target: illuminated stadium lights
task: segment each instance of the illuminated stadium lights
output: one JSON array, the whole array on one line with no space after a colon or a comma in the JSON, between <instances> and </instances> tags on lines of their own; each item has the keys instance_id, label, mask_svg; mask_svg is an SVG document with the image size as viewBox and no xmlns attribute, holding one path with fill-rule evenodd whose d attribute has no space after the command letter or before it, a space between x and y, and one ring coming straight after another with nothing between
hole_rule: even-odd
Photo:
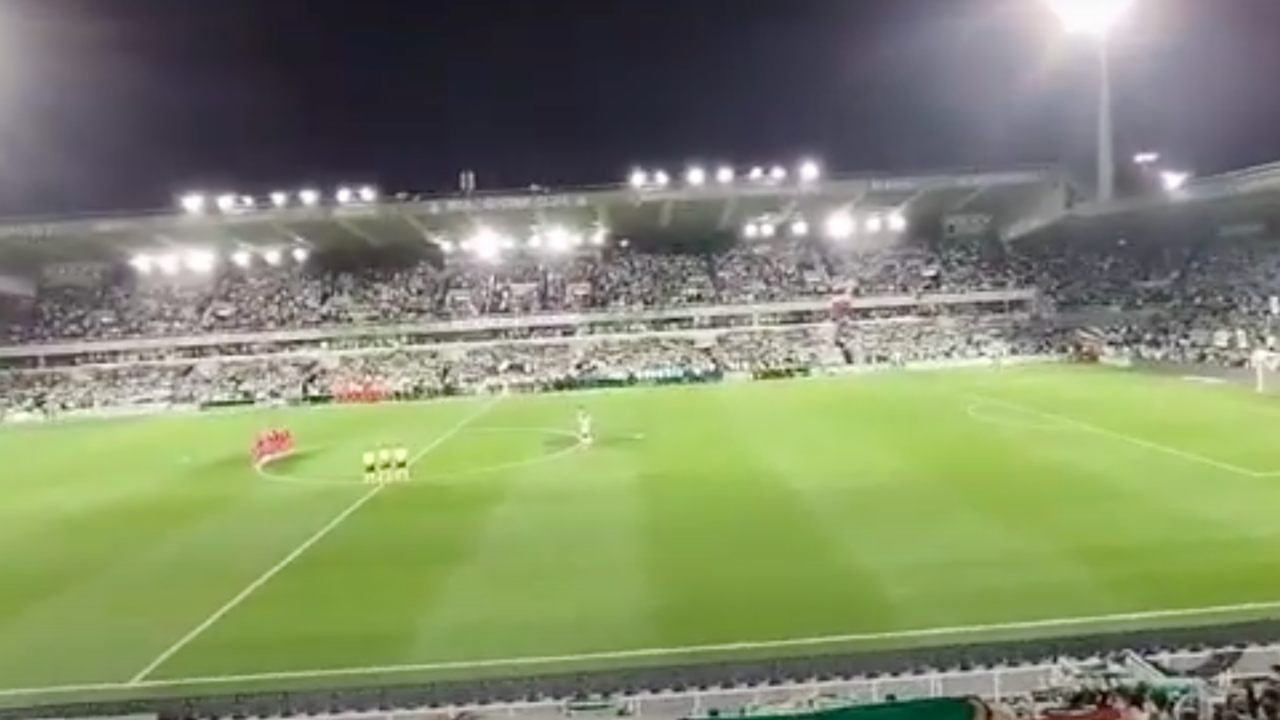
<instances>
[{"instance_id":1,"label":"illuminated stadium lights","mask_svg":"<svg viewBox=\"0 0 1280 720\"><path fill-rule=\"evenodd\" d=\"M496 260L506 244L503 237L491 229L485 228L479 228L469 240L465 241L463 247L477 257L483 260Z\"/></svg>"},{"instance_id":2,"label":"illuminated stadium lights","mask_svg":"<svg viewBox=\"0 0 1280 720\"><path fill-rule=\"evenodd\" d=\"M252 254L244 250L239 250L232 253L230 258L232 263L238 267L245 268L249 267L252 263Z\"/></svg>"},{"instance_id":3,"label":"illuminated stadium lights","mask_svg":"<svg viewBox=\"0 0 1280 720\"><path fill-rule=\"evenodd\" d=\"M773 182L781 182L787 179L787 170L781 166L773 166L769 172L769 179Z\"/></svg>"},{"instance_id":4,"label":"illuminated stadium lights","mask_svg":"<svg viewBox=\"0 0 1280 720\"><path fill-rule=\"evenodd\" d=\"M801 219L797 219L792 222L789 227L790 234L795 237L806 237L809 233L809 226L807 222Z\"/></svg>"},{"instance_id":5,"label":"illuminated stadium lights","mask_svg":"<svg viewBox=\"0 0 1280 720\"><path fill-rule=\"evenodd\" d=\"M1160 178L1161 184L1166 192L1175 192L1182 189L1191 177L1190 173L1178 171L1165 170L1160 173Z\"/></svg>"},{"instance_id":6,"label":"illuminated stadium lights","mask_svg":"<svg viewBox=\"0 0 1280 720\"><path fill-rule=\"evenodd\" d=\"M1059 19L1064 29L1069 33L1087 35L1104 39L1120 21L1133 3L1133 0L1044 0Z\"/></svg>"},{"instance_id":7,"label":"illuminated stadium lights","mask_svg":"<svg viewBox=\"0 0 1280 720\"><path fill-rule=\"evenodd\" d=\"M742 232L743 236L747 239L755 239L761 236L761 226L753 221L744 225Z\"/></svg>"},{"instance_id":8,"label":"illuminated stadium lights","mask_svg":"<svg viewBox=\"0 0 1280 720\"><path fill-rule=\"evenodd\" d=\"M852 237L856 229L854 220L852 216L845 212L836 212L829 216L826 221L824 226L825 234L830 238L836 240L844 240Z\"/></svg>"},{"instance_id":9,"label":"illuminated stadium lights","mask_svg":"<svg viewBox=\"0 0 1280 720\"><path fill-rule=\"evenodd\" d=\"M1043 0L1056 16L1067 33L1091 36L1096 41L1098 74L1097 91L1097 130L1096 165L1098 198L1103 202L1110 202L1114 196L1115 173L1112 86L1109 36L1136 0Z\"/></svg>"},{"instance_id":10,"label":"illuminated stadium lights","mask_svg":"<svg viewBox=\"0 0 1280 720\"><path fill-rule=\"evenodd\" d=\"M753 167L748 174L748 178L752 181L758 182L765 178L765 172L763 168L759 167Z\"/></svg>"},{"instance_id":11,"label":"illuminated stadium lights","mask_svg":"<svg viewBox=\"0 0 1280 720\"><path fill-rule=\"evenodd\" d=\"M270 200L272 205L276 208L283 208L287 206L289 198L287 193L280 191L275 191L270 194Z\"/></svg>"},{"instance_id":12,"label":"illuminated stadium lights","mask_svg":"<svg viewBox=\"0 0 1280 720\"><path fill-rule=\"evenodd\" d=\"M819 166L816 162L810 161L806 161L801 163L798 171L799 177L802 182L813 182L819 179L821 175L821 171Z\"/></svg>"},{"instance_id":13,"label":"illuminated stadium lights","mask_svg":"<svg viewBox=\"0 0 1280 720\"><path fill-rule=\"evenodd\" d=\"M215 201L215 205L220 212L227 213L232 212L236 209L239 199L236 195L230 194L224 194L218 196Z\"/></svg>"},{"instance_id":14,"label":"illuminated stadium lights","mask_svg":"<svg viewBox=\"0 0 1280 720\"><path fill-rule=\"evenodd\" d=\"M881 232L884 226L884 220L879 216L873 215L866 220L866 228L868 232L875 233Z\"/></svg>"},{"instance_id":15,"label":"illuminated stadium lights","mask_svg":"<svg viewBox=\"0 0 1280 720\"><path fill-rule=\"evenodd\" d=\"M629 183L632 188L637 190L653 188L664 188L668 186L671 180L669 175L665 171L659 170L648 172L642 169L638 169L633 171L629 179Z\"/></svg>"},{"instance_id":16,"label":"illuminated stadium lights","mask_svg":"<svg viewBox=\"0 0 1280 720\"><path fill-rule=\"evenodd\" d=\"M733 182L735 175L733 168L725 166L719 168L716 173L716 180L720 185L729 184Z\"/></svg>"},{"instance_id":17,"label":"illuminated stadium lights","mask_svg":"<svg viewBox=\"0 0 1280 720\"><path fill-rule=\"evenodd\" d=\"M343 187L338 189L335 195L336 201L340 204L349 204L355 201L356 197L355 191L347 187Z\"/></svg>"},{"instance_id":18,"label":"illuminated stadium lights","mask_svg":"<svg viewBox=\"0 0 1280 720\"><path fill-rule=\"evenodd\" d=\"M147 255L139 255L132 258L129 263L133 269L141 274L148 274L152 271L154 264L153 259Z\"/></svg>"},{"instance_id":19,"label":"illuminated stadium lights","mask_svg":"<svg viewBox=\"0 0 1280 720\"><path fill-rule=\"evenodd\" d=\"M370 203L376 202L378 198L378 193L376 189L371 186L362 186L357 192L357 196L361 202Z\"/></svg>"},{"instance_id":20,"label":"illuminated stadium lights","mask_svg":"<svg viewBox=\"0 0 1280 720\"><path fill-rule=\"evenodd\" d=\"M893 213L887 217L887 224L890 231L895 232L901 232L905 230L907 225L906 218L902 215L898 213Z\"/></svg>"},{"instance_id":21,"label":"illuminated stadium lights","mask_svg":"<svg viewBox=\"0 0 1280 720\"><path fill-rule=\"evenodd\" d=\"M184 212L194 215L203 214L207 208L207 199L203 194L193 193L184 195L180 199L180 205Z\"/></svg>"},{"instance_id":22,"label":"illuminated stadium lights","mask_svg":"<svg viewBox=\"0 0 1280 720\"><path fill-rule=\"evenodd\" d=\"M776 228L773 224L765 223L760 225L760 236L766 239L774 237L776 233Z\"/></svg>"},{"instance_id":23,"label":"illuminated stadium lights","mask_svg":"<svg viewBox=\"0 0 1280 720\"><path fill-rule=\"evenodd\" d=\"M182 264L189 271L197 273L209 273L214 269L216 262L216 257L214 253L209 251L189 251L182 256Z\"/></svg>"},{"instance_id":24,"label":"illuminated stadium lights","mask_svg":"<svg viewBox=\"0 0 1280 720\"><path fill-rule=\"evenodd\" d=\"M447 255L453 253L456 248L453 242L448 240L439 240L438 245L442 253Z\"/></svg>"},{"instance_id":25,"label":"illuminated stadium lights","mask_svg":"<svg viewBox=\"0 0 1280 720\"><path fill-rule=\"evenodd\" d=\"M555 227L549 229L545 234L545 241L548 248L554 251L564 251L570 249L575 243L575 239L574 235L565 229L560 227Z\"/></svg>"},{"instance_id":26,"label":"illuminated stadium lights","mask_svg":"<svg viewBox=\"0 0 1280 720\"><path fill-rule=\"evenodd\" d=\"M605 246L608 238L608 230L603 227L596 227L592 232L589 239L590 244L597 247Z\"/></svg>"},{"instance_id":27,"label":"illuminated stadium lights","mask_svg":"<svg viewBox=\"0 0 1280 720\"><path fill-rule=\"evenodd\" d=\"M314 207L319 204L321 196L318 190L310 189L305 189L299 192L299 199L302 204L307 207Z\"/></svg>"},{"instance_id":28,"label":"illuminated stadium lights","mask_svg":"<svg viewBox=\"0 0 1280 720\"><path fill-rule=\"evenodd\" d=\"M264 261L269 265L274 266L279 265L283 259L282 253L278 250L272 249L267 251L263 255Z\"/></svg>"},{"instance_id":29,"label":"illuminated stadium lights","mask_svg":"<svg viewBox=\"0 0 1280 720\"><path fill-rule=\"evenodd\" d=\"M181 268L181 264L178 256L167 254L156 258L155 263L162 274L169 275L174 275L178 273Z\"/></svg>"},{"instance_id":30,"label":"illuminated stadium lights","mask_svg":"<svg viewBox=\"0 0 1280 720\"><path fill-rule=\"evenodd\" d=\"M686 174L686 182L690 185L696 187L700 187L706 183L707 175L705 169L698 167L693 167L688 170Z\"/></svg>"},{"instance_id":31,"label":"illuminated stadium lights","mask_svg":"<svg viewBox=\"0 0 1280 720\"><path fill-rule=\"evenodd\" d=\"M294 261L300 263L306 262L309 256L309 252L306 248L300 247L296 247L292 250L291 254Z\"/></svg>"}]
</instances>

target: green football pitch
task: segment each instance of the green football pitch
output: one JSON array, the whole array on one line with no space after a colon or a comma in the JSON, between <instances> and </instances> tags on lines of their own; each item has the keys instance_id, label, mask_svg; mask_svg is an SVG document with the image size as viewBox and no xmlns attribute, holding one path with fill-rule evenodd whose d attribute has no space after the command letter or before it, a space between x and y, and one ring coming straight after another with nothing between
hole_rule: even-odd
<instances>
[{"instance_id":1,"label":"green football pitch","mask_svg":"<svg viewBox=\"0 0 1280 720\"><path fill-rule=\"evenodd\" d=\"M477 399L419 404L294 409L14 427L0 433L0 700L11 704L39 699L402 681L865 649L1280 616L1280 404L1235 387L1081 367L1047 366L998 370L882 374L836 379ZM363 484L360 455L379 442L401 442L414 450L413 482L382 487ZM287 425L298 439L298 454L256 471L246 457L251 436L268 425ZM599 438L590 448L576 444L572 430L579 403L595 417Z\"/></svg>"}]
</instances>

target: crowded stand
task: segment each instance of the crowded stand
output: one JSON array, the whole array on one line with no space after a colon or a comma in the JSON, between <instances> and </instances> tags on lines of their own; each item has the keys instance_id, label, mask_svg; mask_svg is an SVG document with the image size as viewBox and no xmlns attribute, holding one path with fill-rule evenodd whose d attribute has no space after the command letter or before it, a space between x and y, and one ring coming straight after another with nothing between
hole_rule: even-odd
<instances>
[{"instance_id":1,"label":"crowded stand","mask_svg":"<svg viewBox=\"0 0 1280 720\"><path fill-rule=\"evenodd\" d=\"M50 407L81 407L128 401L149 392L189 403L224 397L290 398L357 383L384 385L392 395L419 395L492 386L522 386L582 375L589 366L599 374L636 375L664 366L731 373L795 367L815 368L1063 352L1079 335L1154 358L1242 365L1253 349L1271 344L1268 303L1280 284L1280 251L1262 239L1245 237L1216 242L1046 243L1007 246L991 241L887 242L841 247L808 242L742 243L713 254L647 253L618 249L558 257L515 255L498 264L458 258L439 266L429 259L387 268L323 271L300 264L226 271L198 277L113 272L98 285L43 288L30 308L6 307L10 341L25 347L0 359L5 405L18 408L41 396ZM317 329L383 328L388 332L345 332L309 338L257 337L215 342L42 353L40 342L120 340ZM1020 288L1038 290L1035 303L992 302L943 307L925 300L932 294L959 294ZM523 318L516 325L406 328L415 324L490 318ZM1083 312L1076 333L1034 326L1055 311L1060 318ZM768 303L813 302L808 311L767 312ZM843 307L855 298L918 298L889 304ZM544 326L537 318L583 311L582 319ZM620 315L644 310L675 312L638 321ZM714 306L743 309L716 315L693 311ZM681 333L708 333L694 341L666 337Z\"/></svg>"},{"instance_id":2,"label":"crowded stand","mask_svg":"<svg viewBox=\"0 0 1280 720\"><path fill-rule=\"evenodd\" d=\"M523 315L587 310L614 311L773 302L825 298L838 291L867 296L1014 288L1017 278L1005 269L970 256L969 248L873 247L851 250L838 256L817 245L786 245L737 246L716 254L614 252L560 259L516 255L497 265L465 260L438 266L426 259L395 270L379 268L325 272L301 265L246 269L234 267L201 277L118 273L101 287L44 287L25 316L9 319L11 342L169 337L206 332L244 332L366 324L412 323L431 319L500 315Z\"/></svg>"}]
</instances>

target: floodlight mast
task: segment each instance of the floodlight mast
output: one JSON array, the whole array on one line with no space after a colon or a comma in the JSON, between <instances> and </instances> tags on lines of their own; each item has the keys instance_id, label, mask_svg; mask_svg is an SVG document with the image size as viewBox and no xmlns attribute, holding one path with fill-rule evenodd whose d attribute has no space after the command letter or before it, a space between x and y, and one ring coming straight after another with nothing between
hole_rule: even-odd
<instances>
[{"instance_id":1,"label":"floodlight mast","mask_svg":"<svg viewBox=\"0 0 1280 720\"><path fill-rule=\"evenodd\" d=\"M1115 174L1112 81L1109 40L1115 27L1135 0L1044 0L1059 19L1066 33L1090 36L1096 43L1098 74L1096 169L1098 200L1109 203L1114 197Z\"/></svg>"}]
</instances>

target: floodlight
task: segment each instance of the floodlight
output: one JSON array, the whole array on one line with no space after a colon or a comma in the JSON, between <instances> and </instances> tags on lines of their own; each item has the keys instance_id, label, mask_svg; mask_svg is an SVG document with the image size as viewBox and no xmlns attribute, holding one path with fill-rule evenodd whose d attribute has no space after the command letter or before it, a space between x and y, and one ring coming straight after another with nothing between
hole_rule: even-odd
<instances>
[{"instance_id":1,"label":"floodlight","mask_svg":"<svg viewBox=\"0 0 1280 720\"><path fill-rule=\"evenodd\" d=\"M571 239L568 231L560 227L552 227L546 233L546 243L549 248L557 251L564 250L570 247L571 243Z\"/></svg>"},{"instance_id":2,"label":"floodlight","mask_svg":"<svg viewBox=\"0 0 1280 720\"><path fill-rule=\"evenodd\" d=\"M230 194L225 194L217 197L216 201L216 205L219 211L224 212L230 212L235 210L238 199L237 196Z\"/></svg>"},{"instance_id":3,"label":"floodlight","mask_svg":"<svg viewBox=\"0 0 1280 720\"><path fill-rule=\"evenodd\" d=\"M728 184L733 182L735 174L733 168L725 166L718 169L716 175L716 181L721 184Z\"/></svg>"},{"instance_id":4,"label":"floodlight","mask_svg":"<svg viewBox=\"0 0 1280 720\"><path fill-rule=\"evenodd\" d=\"M1132 4L1134 0L1044 0L1059 19L1067 33L1082 34L1103 38L1115 27Z\"/></svg>"},{"instance_id":5,"label":"floodlight","mask_svg":"<svg viewBox=\"0 0 1280 720\"><path fill-rule=\"evenodd\" d=\"M758 181L763 180L765 176L763 168L759 167L753 167L749 173L749 179L753 181Z\"/></svg>"},{"instance_id":6,"label":"floodlight","mask_svg":"<svg viewBox=\"0 0 1280 720\"><path fill-rule=\"evenodd\" d=\"M358 191L358 196L361 201L367 203L372 203L377 200L378 196L376 189L371 186L363 186Z\"/></svg>"},{"instance_id":7,"label":"floodlight","mask_svg":"<svg viewBox=\"0 0 1280 720\"><path fill-rule=\"evenodd\" d=\"M760 233L762 238L771 238L775 236L776 232L776 227L770 223L763 223L760 227Z\"/></svg>"},{"instance_id":8,"label":"floodlight","mask_svg":"<svg viewBox=\"0 0 1280 720\"><path fill-rule=\"evenodd\" d=\"M873 215L866 220L866 227L869 233L878 233L883 229L884 225L883 219L877 215Z\"/></svg>"},{"instance_id":9,"label":"floodlight","mask_svg":"<svg viewBox=\"0 0 1280 720\"><path fill-rule=\"evenodd\" d=\"M769 177L771 181L778 182L784 181L788 175L786 169L781 166L775 166L770 169Z\"/></svg>"},{"instance_id":10,"label":"floodlight","mask_svg":"<svg viewBox=\"0 0 1280 720\"><path fill-rule=\"evenodd\" d=\"M812 182L818 180L821 174L820 168L816 162L810 161L805 161L800 166L798 171L801 182Z\"/></svg>"},{"instance_id":11,"label":"floodlight","mask_svg":"<svg viewBox=\"0 0 1280 720\"><path fill-rule=\"evenodd\" d=\"M355 193L351 188L343 187L338 189L335 195L336 201L341 204L349 204L356 198Z\"/></svg>"},{"instance_id":12,"label":"floodlight","mask_svg":"<svg viewBox=\"0 0 1280 720\"><path fill-rule=\"evenodd\" d=\"M156 264L161 272L166 275L175 275L180 269L180 263L179 258L173 255L164 255L157 258Z\"/></svg>"},{"instance_id":13,"label":"floodlight","mask_svg":"<svg viewBox=\"0 0 1280 720\"><path fill-rule=\"evenodd\" d=\"M853 235L855 231L855 224L852 216L845 212L836 212L829 216L825 223L825 229L826 235L835 240L842 240L847 239Z\"/></svg>"},{"instance_id":14,"label":"floodlight","mask_svg":"<svg viewBox=\"0 0 1280 720\"><path fill-rule=\"evenodd\" d=\"M542 247L543 243L543 237L539 233L535 232L528 238L528 247L535 249Z\"/></svg>"},{"instance_id":15,"label":"floodlight","mask_svg":"<svg viewBox=\"0 0 1280 720\"><path fill-rule=\"evenodd\" d=\"M198 273L207 273L213 270L215 263L215 257L213 253L208 251L189 251L183 255L182 261L184 266L190 271Z\"/></svg>"},{"instance_id":16,"label":"floodlight","mask_svg":"<svg viewBox=\"0 0 1280 720\"><path fill-rule=\"evenodd\" d=\"M670 178L666 172L660 170L653 173L653 184L659 187L666 187L670 182Z\"/></svg>"},{"instance_id":17,"label":"floodlight","mask_svg":"<svg viewBox=\"0 0 1280 720\"><path fill-rule=\"evenodd\" d=\"M603 227L597 227L592 233L590 237L590 244L597 247L605 245L608 237L608 231Z\"/></svg>"},{"instance_id":18,"label":"floodlight","mask_svg":"<svg viewBox=\"0 0 1280 720\"><path fill-rule=\"evenodd\" d=\"M497 258L502 248L502 237L490 229L481 227L470 239L467 244L468 249L482 259L492 260Z\"/></svg>"},{"instance_id":19,"label":"floodlight","mask_svg":"<svg viewBox=\"0 0 1280 720\"><path fill-rule=\"evenodd\" d=\"M1162 171L1160 174L1161 183L1165 191L1172 192L1182 189L1190 178L1190 174L1185 172L1175 171Z\"/></svg>"},{"instance_id":20,"label":"floodlight","mask_svg":"<svg viewBox=\"0 0 1280 720\"><path fill-rule=\"evenodd\" d=\"M281 191L275 191L270 194L270 199L273 206L277 208L282 208L288 205L288 194Z\"/></svg>"},{"instance_id":21,"label":"floodlight","mask_svg":"<svg viewBox=\"0 0 1280 720\"><path fill-rule=\"evenodd\" d=\"M441 240L439 244L440 249L443 254L451 254L455 248L454 243L448 240Z\"/></svg>"},{"instance_id":22,"label":"floodlight","mask_svg":"<svg viewBox=\"0 0 1280 720\"><path fill-rule=\"evenodd\" d=\"M265 252L263 256L266 263L273 266L279 265L282 261L282 255L280 251L275 249L272 249Z\"/></svg>"},{"instance_id":23,"label":"floodlight","mask_svg":"<svg viewBox=\"0 0 1280 720\"><path fill-rule=\"evenodd\" d=\"M242 195L239 199L238 207L245 209L252 209L256 204L252 196L246 195Z\"/></svg>"},{"instance_id":24,"label":"floodlight","mask_svg":"<svg viewBox=\"0 0 1280 720\"><path fill-rule=\"evenodd\" d=\"M185 194L180 200L180 205L187 214L198 215L205 212L207 204L207 200L205 196L201 194Z\"/></svg>"},{"instance_id":25,"label":"floodlight","mask_svg":"<svg viewBox=\"0 0 1280 720\"><path fill-rule=\"evenodd\" d=\"M144 254L138 255L132 258L129 263L133 269L141 274L149 274L153 268L153 259L149 256Z\"/></svg>"},{"instance_id":26,"label":"floodlight","mask_svg":"<svg viewBox=\"0 0 1280 720\"><path fill-rule=\"evenodd\" d=\"M298 263L305 263L309 256L309 251L303 247L296 247L291 251L291 255L294 261Z\"/></svg>"},{"instance_id":27,"label":"floodlight","mask_svg":"<svg viewBox=\"0 0 1280 720\"><path fill-rule=\"evenodd\" d=\"M746 239L753 239L759 237L760 233L760 226L755 223L747 223L743 228L743 234Z\"/></svg>"},{"instance_id":28,"label":"floodlight","mask_svg":"<svg viewBox=\"0 0 1280 720\"><path fill-rule=\"evenodd\" d=\"M313 207L319 203L320 199L320 193L313 189L305 189L299 192L299 199L304 206Z\"/></svg>"},{"instance_id":29,"label":"floodlight","mask_svg":"<svg viewBox=\"0 0 1280 720\"><path fill-rule=\"evenodd\" d=\"M689 185L699 187L705 184L706 180L706 171L700 167L693 167L688 170L686 174L686 180Z\"/></svg>"},{"instance_id":30,"label":"floodlight","mask_svg":"<svg viewBox=\"0 0 1280 720\"><path fill-rule=\"evenodd\" d=\"M792 236L799 237L807 236L809 232L809 226L807 222L801 219L799 219L792 222L790 226L790 232Z\"/></svg>"},{"instance_id":31,"label":"floodlight","mask_svg":"<svg viewBox=\"0 0 1280 720\"><path fill-rule=\"evenodd\" d=\"M641 189L649 183L649 178L647 173L642 170L637 169L630 174L629 181L630 186L635 189Z\"/></svg>"},{"instance_id":32,"label":"floodlight","mask_svg":"<svg viewBox=\"0 0 1280 720\"><path fill-rule=\"evenodd\" d=\"M905 230L907 225L906 219L901 213L893 213L887 217L887 222L889 230L895 232L901 232Z\"/></svg>"},{"instance_id":33,"label":"floodlight","mask_svg":"<svg viewBox=\"0 0 1280 720\"><path fill-rule=\"evenodd\" d=\"M231 254L231 259L232 263L241 268L246 268L250 266L252 262L252 255L247 251L243 250L239 250Z\"/></svg>"},{"instance_id":34,"label":"floodlight","mask_svg":"<svg viewBox=\"0 0 1280 720\"><path fill-rule=\"evenodd\" d=\"M1138 165L1143 166L1148 166L1157 163L1160 159L1159 153L1153 152L1141 152L1133 156L1133 162Z\"/></svg>"}]
</instances>

